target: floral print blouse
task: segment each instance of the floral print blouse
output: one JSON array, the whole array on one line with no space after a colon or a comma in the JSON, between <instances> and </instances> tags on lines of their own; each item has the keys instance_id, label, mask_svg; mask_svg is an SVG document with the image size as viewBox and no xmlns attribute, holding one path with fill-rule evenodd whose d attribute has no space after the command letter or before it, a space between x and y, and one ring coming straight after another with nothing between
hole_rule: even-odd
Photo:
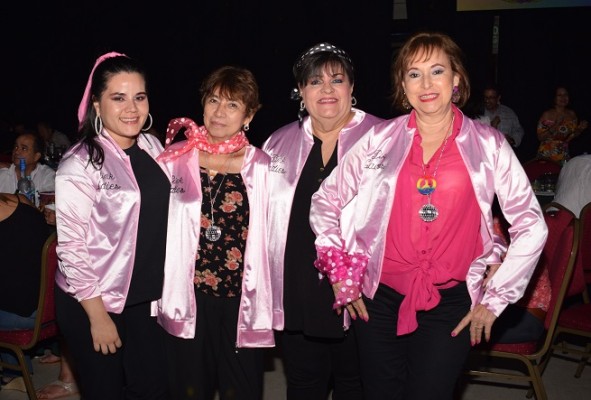
<instances>
[{"instance_id":1,"label":"floral print blouse","mask_svg":"<svg viewBox=\"0 0 591 400\"><path fill-rule=\"evenodd\" d=\"M577 119L565 118L557 121L549 120L543 120L538 123L537 130L538 134L548 135L540 144L538 150L538 157L556 162L567 161L569 157L568 137L575 133L578 123Z\"/></svg>"},{"instance_id":2,"label":"floral print blouse","mask_svg":"<svg viewBox=\"0 0 591 400\"><path fill-rule=\"evenodd\" d=\"M199 247L196 263L194 282L197 290L218 297L236 297L241 295L243 271L243 258L248 233L249 217L249 208L245 185L239 173L216 174L211 179L205 169L201 169L201 181L203 193L203 201L201 213L201 225ZM221 237L216 241L209 240L206 236L206 229L212 225L212 220L221 230Z\"/></svg>"}]
</instances>

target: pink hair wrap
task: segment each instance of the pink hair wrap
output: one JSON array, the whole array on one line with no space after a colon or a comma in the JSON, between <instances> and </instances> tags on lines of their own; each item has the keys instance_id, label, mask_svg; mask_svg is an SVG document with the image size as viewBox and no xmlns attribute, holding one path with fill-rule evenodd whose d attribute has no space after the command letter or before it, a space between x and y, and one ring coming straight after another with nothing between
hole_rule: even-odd
<instances>
[{"instance_id":1,"label":"pink hair wrap","mask_svg":"<svg viewBox=\"0 0 591 400\"><path fill-rule=\"evenodd\" d=\"M106 59L119 56L127 56L121 53L115 52L109 52L99 57L96 61L88 78L87 84L81 101L78 109L78 113L79 129L82 127L84 119L85 119L87 110L87 105L90 95L90 91L94 72L98 65Z\"/></svg>"}]
</instances>

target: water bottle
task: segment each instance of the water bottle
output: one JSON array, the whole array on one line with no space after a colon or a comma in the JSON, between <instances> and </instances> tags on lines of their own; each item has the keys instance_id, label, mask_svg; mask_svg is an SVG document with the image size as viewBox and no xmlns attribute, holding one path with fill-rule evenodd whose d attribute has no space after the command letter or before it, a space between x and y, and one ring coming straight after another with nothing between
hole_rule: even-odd
<instances>
[{"instance_id":1,"label":"water bottle","mask_svg":"<svg viewBox=\"0 0 591 400\"><path fill-rule=\"evenodd\" d=\"M18 192L24 195L34 204L36 204L36 196L34 184L30 176L26 176L26 166L25 159L21 158L19 162L20 170L20 174L21 176L17 184Z\"/></svg>"}]
</instances>

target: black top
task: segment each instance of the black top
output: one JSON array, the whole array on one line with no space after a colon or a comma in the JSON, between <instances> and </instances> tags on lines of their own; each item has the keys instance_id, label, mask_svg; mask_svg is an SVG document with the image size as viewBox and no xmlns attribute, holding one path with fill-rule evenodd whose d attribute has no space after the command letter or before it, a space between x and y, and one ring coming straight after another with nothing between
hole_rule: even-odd
<instances>
[{"instance_id":1,"label":"black top","mask_svg":"<svg viewBox=\"0 0 591 400\"><path fill-rule=\"evenodd\" d=\"M194 281L197 290L218 297L237 297L241 295L244 259L249 222L249 205L246 189L242 177L239 173L216 174L210 182L208 173L202 168L201 175L203 198L201 214L201 224L198 258L195 265L195 276ZM221 229L221 235L219 239L214 241L207 239L206 230L212 223L211 211L212 206L210 202L213 198L213 223Z\"/></svg>"},{"instance_id":2,"label":"black top","mask_svg":"<svg viewBox=\"0 0 591 400\"><path fill-rule=\"evenodd\" d=\"M163 285L169 199L171 186L167 176L153 158L135 144L124 152L129 156L135 177L140 189L141 199L136 246L136 252L131 282L126 302L126 306L132 305L161 298Z\"/></svg>"},{"instance_id":3,"label":"black top","mask_svg":"<svg viewBox=\"0 0 591 400\"><path fill-rule=\"evenodd\" d=\"M322 142L314 136L314 145L303 168L295 191L288 230L284 264L284 296L285 330L300 331L309 336L332 338L339 338L343 336L343 316L338 316L332 306L335 300L333 290L327 277L319 280L319 272L313 264L317 257L316 250L314 245L315 237L309 223L309 215L311 203L311 196L318 190L321 183L337 165L337 145L327 165L323 165L321 149Z\"/></svg>"},{"instance_id":4,"label":"black top","mask_svg":"<svg viewBox=\"0 0 591 400\"><path fill-rule=\"evenodd\" d=\"M34 312L38 305L41 276L40 272L43 246L50 233L49 227L46 223L42 213L32 206L21 203L19 197L19 202L13 213L7 218L0 222L0 252L2 259L0 270L0 310L28 317Z\"/></svg>"}]
</instances>

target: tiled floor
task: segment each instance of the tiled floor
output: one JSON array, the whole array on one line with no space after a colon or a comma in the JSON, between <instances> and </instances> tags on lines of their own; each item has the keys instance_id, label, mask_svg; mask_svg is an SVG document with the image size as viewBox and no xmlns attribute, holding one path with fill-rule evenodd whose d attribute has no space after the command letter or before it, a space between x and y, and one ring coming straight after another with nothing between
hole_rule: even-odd
<instances>
[{"instance_id":1,"label":"tiled floor","mask_svg":"<svg viewBox=\"0 0 591 400\"><path fill-rule=\"evenodd\" d=\"M573 377L576 366L574 362L566 360L559 356L555 356L551 361L543 377L549 400L591 400L591 364L586 367L581 378L577 379ZM521 387L493 384L478 384L472 383L467 385L462 395L456 400L526 400L526 394L527 390ZM265 387L264 400L280 400L285 398L285 380L280 359L276 357L270 357L265 378ZM41 387L45 384L56 379L59 373L59 364L39 364L35 359L34 364L34 382L36 387ZM27 394L11 390L1 390L0 395L0 400L28 400ZM80 396L71 396L63 400L78 400Z\"/></svg>"}]
</instances>

